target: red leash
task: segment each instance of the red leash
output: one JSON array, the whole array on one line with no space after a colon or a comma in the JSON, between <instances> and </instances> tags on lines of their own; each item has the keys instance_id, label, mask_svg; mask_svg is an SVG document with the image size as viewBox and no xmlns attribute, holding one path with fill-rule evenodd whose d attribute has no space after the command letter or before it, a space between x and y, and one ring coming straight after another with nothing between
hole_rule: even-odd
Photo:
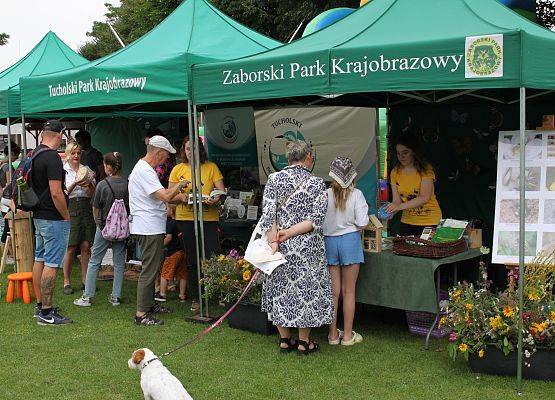
<instances>
[{"instance_id":1,"label":"red leash","mask_svg":"<svg viewBox=\"0 0 555 400\"><path fill-rule=\"evenodd\" d=\"M160 357L168 356L177 351L187 346L196 342L202 338L214 329L222 324L223 321L234 311L237 306L248 293L256 281L260 273L260 270L256 270L248 284L245 288L241 294L239 298L234 305L229 308L218 320L191 339L185 342L179 346L161 355Z\"/></svg>"}]
</instances>

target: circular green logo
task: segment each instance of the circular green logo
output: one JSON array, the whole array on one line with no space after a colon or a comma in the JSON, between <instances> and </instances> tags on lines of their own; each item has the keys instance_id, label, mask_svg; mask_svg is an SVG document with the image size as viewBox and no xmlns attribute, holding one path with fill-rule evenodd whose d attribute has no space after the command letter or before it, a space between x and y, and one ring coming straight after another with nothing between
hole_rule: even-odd
<instances>
[{"instance_id":1,"label":"circular green logo","mask_svg":"<svg viewBox=\"0 0 555 400\"><path fill-rule=\"evenodd\" d=\"M480 76L487 76L496 72L500 66L503 58L503 52L502 48L497 41L490 37L483 37L475 40L469 47L466 56L467 65L472 72Z\"/></svg>"}]
</instances>

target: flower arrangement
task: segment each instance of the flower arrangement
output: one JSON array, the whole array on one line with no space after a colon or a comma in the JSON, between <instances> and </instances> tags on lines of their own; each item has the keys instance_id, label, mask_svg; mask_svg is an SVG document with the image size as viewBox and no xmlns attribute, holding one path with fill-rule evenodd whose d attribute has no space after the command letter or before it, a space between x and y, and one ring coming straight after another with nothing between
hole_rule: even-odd
<instances>
[{"instance_id":1,"label":"flower arrangement","mask_svg":"<svg viewBox=\"0 0 555 400\"><path fill-rule=\"evenodd\" d=\"M235 302L239 297L249 282L255 271L255 267L249 263L239 254L237 250L233 249L226 255L214 256L204 262L202 266L203 275L202 282L204 285L206 298L210 300L215 300L229 304ZM262 287L262 278L260 276L243 301L254 303L259 303L261 299Z\"/></svg>"},{"instance_id":2,"label":"flower arrangement","mask_svg":"<svg viewBox=\"0 0 555 400\"><path fill-rule=\"evenodd\" d=\"M518 286L518 268L510 270L508 274L508 288L496 295L491 291L483 259L480 263L480 276L476 286L463 282L449 290L449 301L445 309L446 315L439 321L442 327L452 330L449 339L449 354L454 360L459 354L468 360L469 354L474 354L481 358L486 355L488 345L494 345L507 355L517 349L519 317ZM548 255L540 255L525 269L523 320L523 346L526 366L530 366L530 357L539 349L555 349L555 302L553 294L555 279L555 252ZM490 251L486 249L481 252L486 255Z\"/></svg>"}]
</instances>

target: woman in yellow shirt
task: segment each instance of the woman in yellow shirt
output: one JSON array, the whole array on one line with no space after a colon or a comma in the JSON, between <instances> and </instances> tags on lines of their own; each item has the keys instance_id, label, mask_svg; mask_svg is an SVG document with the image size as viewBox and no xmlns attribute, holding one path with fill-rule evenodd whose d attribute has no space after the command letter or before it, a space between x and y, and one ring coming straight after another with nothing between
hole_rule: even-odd
<instances>
[{"instance_id":1,"label":"woman in yellow shirt","mask_svg":"<svg viewBox=\"0 0 555 400\"><path fill-rule=\"evenodd\" d=\"M177 226L182 235L183 243L189 266L189 281L188 296L194 299L198 292L198 281L196 261L196 251L193 204L181 203L176 206L175 218ZM220 244L218 234L219 213L216 207L220 200L220 196L203 200L204 249L207 257L220 252ZM199 156L201 164L201 178L202 194L208 196L215 189L225 190L223 176L215 163L208 161L204 147L201 142L199 149ZM169 189L183 180L193 182L190 163L192 147L187 137L182 147L183 155L183 162L179 163L172 169L169 179ZM191 189L192 184L184 190L184 199L188 199ZM197 305L193 304L192 309L196 309Z\"/></svg>"},{"instance_id":2,"label":"woman in yellow shirt","mask_svg":"<svg viewBox=\"0 0 555 400\"><path fill-rule=\"evenodd\" d=\"M424 227L437 225L442 217L442 213L434 192L435 174L431 165L424 160L417 151L419 145L414 137L406 136L400 140L396 146L397 164L390 173L390 180L393 197L393 201L388 208L389 212L402 211L400 235L405 236L420 236Z\"/></svg>"}]
</instances>

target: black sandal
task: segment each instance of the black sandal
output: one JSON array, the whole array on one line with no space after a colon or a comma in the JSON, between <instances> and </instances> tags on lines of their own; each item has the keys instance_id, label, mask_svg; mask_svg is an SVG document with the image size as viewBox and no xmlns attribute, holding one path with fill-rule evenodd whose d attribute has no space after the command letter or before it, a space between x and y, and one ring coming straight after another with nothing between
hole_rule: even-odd
<instances>
[{"instance_id":1,"label":"black sandal","mask_svg":"<svg viewBox=\"0 0 555 400\"><path fill-rule=\"evenodd\" d=\"M280 338L279 347L281 352L284 353L288 353L298 348L298 341L290 337L288 338ZM282 347L281 345L286 343L287 347Z\"/></svg>"},{"instance_id":2,"label":"black sandal","mask_svg":"<svg viewBox=\"0 0 555 400\"><path fill-rule=\"evenodd\" d=\"M298 341L297 348L298 355L308 355L315 352L319 350L320 347L318 343L312 340L310 340L307 342L299 339ZM299 346L303 346L304 350L300 350ZM309 346L313 346L312 348Z\"/></svg>"}]
</instances>

